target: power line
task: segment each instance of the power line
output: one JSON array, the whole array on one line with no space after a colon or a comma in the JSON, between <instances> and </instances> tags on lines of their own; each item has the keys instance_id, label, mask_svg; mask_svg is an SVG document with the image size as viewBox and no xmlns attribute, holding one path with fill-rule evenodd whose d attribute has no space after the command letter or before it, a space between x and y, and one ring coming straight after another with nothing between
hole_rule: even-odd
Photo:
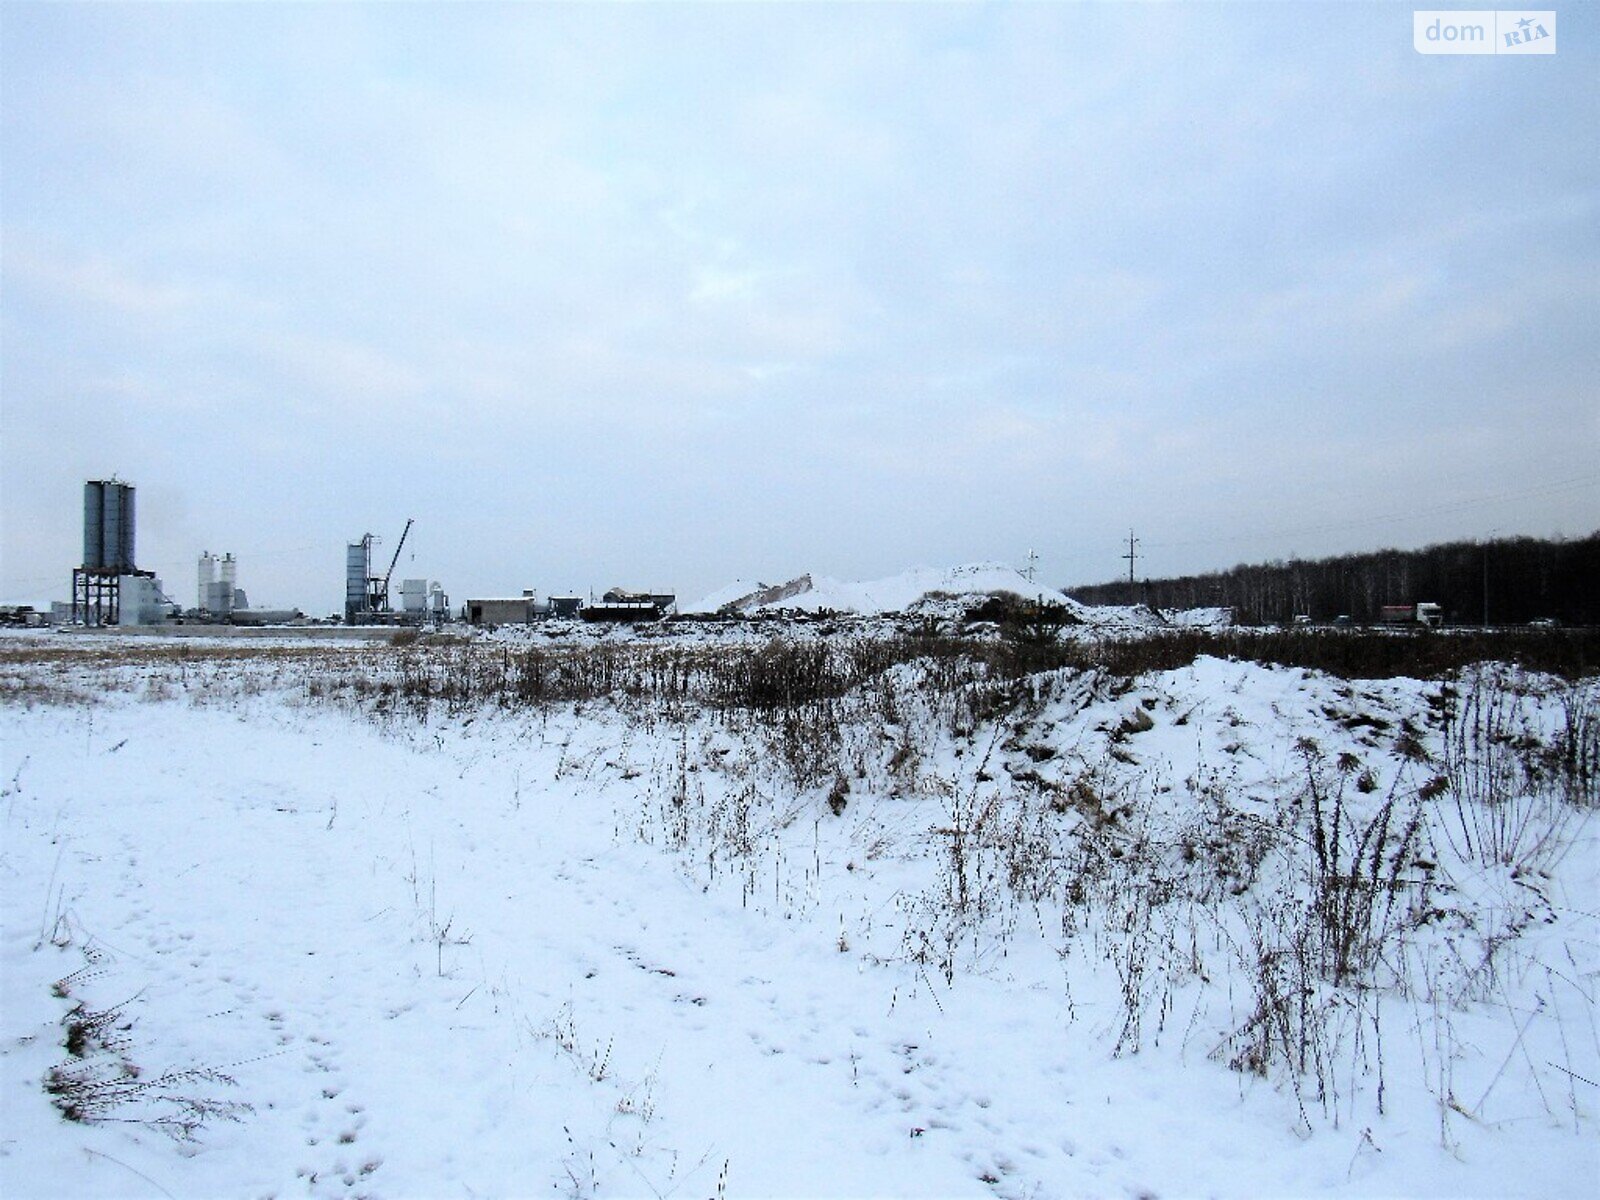
<instances>
[{"instance_id":1,"label":"power line","mask_svg":"<svg viewBox=\"0 0 1600 1200\"><path fill-rule=\"evenodd\" d=\"M1129 565L1128 572L1128 580L1130 587L1135 584L1135 563L1137 556L1136 547L1140 542L1134 535L1134 531L1130 528L1128 539L1128 552L1120 557L1127 560Z\"/></svg>"}]
</instances>

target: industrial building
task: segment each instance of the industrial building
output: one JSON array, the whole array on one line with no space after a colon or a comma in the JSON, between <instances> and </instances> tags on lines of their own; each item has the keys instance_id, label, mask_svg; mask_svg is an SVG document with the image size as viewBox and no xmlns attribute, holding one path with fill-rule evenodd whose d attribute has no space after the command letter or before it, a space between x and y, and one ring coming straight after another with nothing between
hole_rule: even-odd
<instances>
[{"instance_id":1,"label":"industrial building","mask_svg":"<svg viewBox=\"0 0 1600 1200\"><path fill-rule=\"evenodd\" d=\"M636 623L660 620L674 610L676 594L636 591L615 586L603 594L601 604L587 604L580 615L586 620L593 622Z\"/></svg>"},{"instance_id":2,"label":"industrial building","mask_svg":"<svg viewBox=\"0 0 1600 1200\"><path fill-rule=\"evenodd\" d=\"M346 589L344 620L348 625L414 625L443 623L450 619L449 599L438 582L424 579L405 579L400 584L400 610L392 609L389 597L392 576L414 521L408 519L387 569L381 577L373 571L372 550L379 539L369 532L347 546L345 579Z\"/></svg>"},{"instance_id":3,"label":"industrial building","mask_svg":"<svg viewBox=\"0 0 1600 1200\"><path fill-rule=\"evenodd\" d=\"M675 606L676 594L635 591L614 586L602 595L602 601L607 604L652 604L664 614Z\"/></svg>"},{"instance_id":4,"label":"industrial building","mask_svg":"<svg viewBox=\"0 0 1600 1200\"><path fill-rule=\"evenodd\" d=\"M605 592L600 603L585 605L579 615L588 622L641 623L659 620L672 610L676 599L674 594L635 591L618 587L614 587Z\"/></svg>"},{"instance_id":5,"label":"industrial building","mask_svg":"<svg viewBox=\"0 0 1600 1200\"><path fill-rule=\"evenodd\" d=\"M151 573L139 573L123 576L121 582L120 609L115 623L124 626L164 625L173 607L161 591L160 581Z\"/></svg>"},{"instance_id":6,"label":"industrial building","mask_svg":"<svg viewBox=\"0 0 1600 1200\"><path fill-rule=\"evenodd\" d=\"M469 599L464 603L463 611L466 621L472 625L493 626L508 624L528 624L533 618L538 607L533 592L526 592L521 597Z\"/></svg>"},{"instance_id":7,"label":"industrial building","mask_svg":"<svg viewBox=\"0 0 1600 1200\"><path fill-rule=\"evenodd\" d=\"M438 581L429 582L425 579L408 579L400 582L401 614L409 621L428 623L439 623L450 620L449 598Z\"/></svg>"},{"instance_id":8,"label":"industrial building","mask_svg":"<svg viewBox=\"0 0 1600 1200\"><path fill-rule=\"evenodd\" d=\"M654 622L668 614L676 600L673 594L635 592L613 587L597 602L574 595L551 596L541 604L533 590L525 590L520 597L470 599L463 605L462 616L469 624L491 626L528 623L546 618L579 619L591 622L633 623Z\"/></svg>"},{"instance_id":9,"label":"industrial building","mask_svg":"<svg viewBox=\"0 0 1600 1200\"><path fill-rule=\"evenodd\" d=\"M154 573L136 567L134 485L113 478L85 482L83 564L72 571L73 599L56 618L86 625L156 625L172 620L245 625L284 624L306 620L296 609L253 610L238 583L239 562L233 553L198 555L193 608L184 613L167 597ZM375 572L373 550L379 539L369 532L346 546L344 623L348 625L437 625L453 618L449 598L439 583L418 577L399 581L399 608L390 605L391 582L414 521L408 519L384 573ZM470 599L462 607L460 617L475 625L527 624L542 618L577 619L600 622L640 622L660 620L674 609L674 594L611 588L599 602L573 595L552 596L542 603L531 589L519 596ZM20 621L26 618L7 613L7 620Z\"/></svg>"},{"instance_id":10,"label":"industrial building","mask_svg":"<svg viewBox=\"0 0 1600 1200\"><path fill-rule=\"evenodd\" d=\"M372 568L372 550L379 538L369 532L347 546L346 577L345 623L350 625L399 623L389 604L389 581L413 522L408 520L388 569L383 576L375 575Z\"/></svg>"},{"instance_id":11,"label":"industrial building","mask_svg":"<svg viewBox=\"0 0 1600 1200\"><path fill-rule=\"evenodd\" d=\"M249 609L248 599L245 592L237 586L237 561L231 553L225 553L220 560L207 551L201 554L198 565L198 586L197 609L200 615L227 621L236 613ZM220 580L217 574L220 566Z\"/></svg>"}]
</instances>

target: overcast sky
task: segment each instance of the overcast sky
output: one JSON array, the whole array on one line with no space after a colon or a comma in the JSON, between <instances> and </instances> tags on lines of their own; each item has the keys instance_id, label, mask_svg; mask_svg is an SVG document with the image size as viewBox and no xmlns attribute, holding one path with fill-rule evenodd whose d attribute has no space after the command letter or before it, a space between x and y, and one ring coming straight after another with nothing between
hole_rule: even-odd
<instances>
[{"instance_id":1,"label":"overcast sky","mask_svg":"<svg viewBox=\"0 0 1600 1200\"><path fill-rule=\"evenodd\" d=\"M417 520L395 576L439 579L453 598L635 586L697 596L736 578L881 577L913 566L1039 557L1044 580L1061 585L1115 578L1131 525L1153 575L1466 536L1584 534L1600 527L1600 60L1595 7L1561 6L1555 57L1423 57L1412 50L1411 5L1028 6L34 5L0 7L1 602L64 600L81 553L81 483L114 473L138 486L138 560L191 605L198 552L234 552L252 603L340 608L345 543L373 531L385 563L408 516Z\"/></svg>"}]
</instances>

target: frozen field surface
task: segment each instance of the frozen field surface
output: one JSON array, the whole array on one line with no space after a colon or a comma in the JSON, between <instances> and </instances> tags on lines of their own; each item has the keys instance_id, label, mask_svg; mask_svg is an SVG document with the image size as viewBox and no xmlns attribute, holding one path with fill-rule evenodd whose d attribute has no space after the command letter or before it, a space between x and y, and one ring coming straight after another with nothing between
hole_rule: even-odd
<instances>
[{"instance_id":1,"label":"frozen field surface","mask_svg":"<svg viewBox=\"0 0 1600 1200\"><path fill-rule=\"evenodd\" d=\"M1097 874L1098 909L1076 911L1059 870L1014 888L1017 856L983 831L996 812L1052 862L1090 826L1124 830L1129 855L1166 853L1222 790L1256 823L1306 775L1304 736L1325 756L1359 755L1373 786L1347 796L1370 806L1421 778L1385 738L1408 720L1422 733L1431 686L1403 679L1350 688L1308 673L1203 659L1120 692L1059 680L1021 714L963 720L915 708L912 682L898 712L845 720L838 743L849 784L796 781L779 769L767 734L708 713L595 702L409 708L323 698L243 662L229 687L197 683L186 665L147 666L94 702L16 695L2 707L0 1189L7 1197L1002 1196L1591 1195L1597 1167L1597 861L1591 821L1562 817L1563 852L1526 879L1452 860L1446 837L1410 844L1427 869L1451 872L1432 919L1385 985L1305 996L1328 1016L1309 1040L1322 1068L1241 1070L1236 1041L1259 1004L1247 957L1249 912L1228 888L1182 909ZM1533 695L1519 711L1533 729L1555 719L1556 704ZM966 828L977 846L955 881L951 842ZM1491 979L1461 978L1499 936ZM958 906L968 886L1008 897Z\"/></svg>"}]
</instances>

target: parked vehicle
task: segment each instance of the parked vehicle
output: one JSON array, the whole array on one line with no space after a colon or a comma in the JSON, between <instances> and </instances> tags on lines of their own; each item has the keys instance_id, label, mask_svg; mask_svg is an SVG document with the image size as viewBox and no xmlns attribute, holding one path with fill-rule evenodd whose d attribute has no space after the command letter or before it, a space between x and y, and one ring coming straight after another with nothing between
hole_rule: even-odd
<instances>
[{"instance_id":1,"label":"parked vehicle","mask_svg":"<svg viewBox=\"0 0 1600 1200\"><path fill-rule=\"evenodd\" d=\"M1442 608L1437 603L1419 602L1415 604L1395 605L1385 605L1380 610L1379 618L1381 623L1388 625L1406 625L1413 624L1430 628L1442 625Z\"/></svg>"}]
</instances>

